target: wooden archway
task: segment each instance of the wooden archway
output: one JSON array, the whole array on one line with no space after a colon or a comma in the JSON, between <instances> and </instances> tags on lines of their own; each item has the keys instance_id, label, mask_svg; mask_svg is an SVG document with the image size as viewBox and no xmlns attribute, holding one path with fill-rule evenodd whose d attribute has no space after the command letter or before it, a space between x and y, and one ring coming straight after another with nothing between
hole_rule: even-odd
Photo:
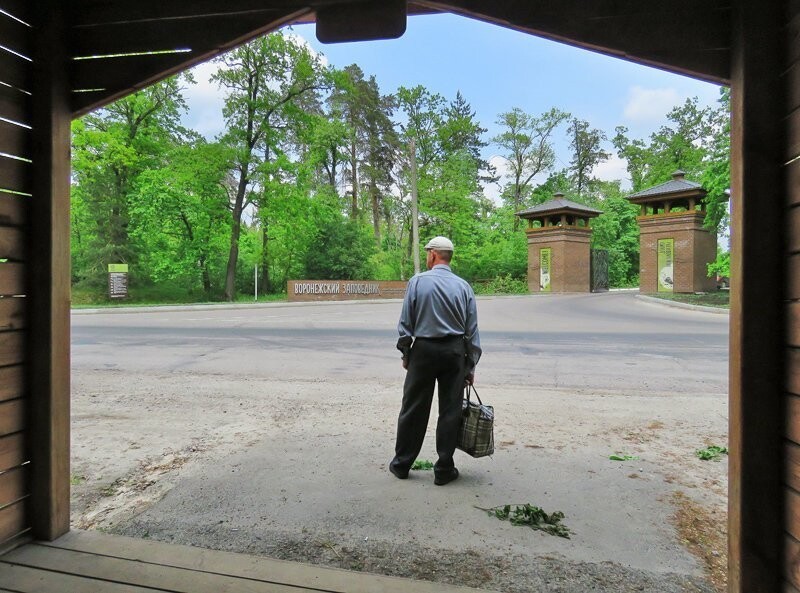
<instances>
[{"instance_id":1,"label":"wooden archway","mask_svg":"<svg viewBox=\"0 0 800 593\"><path fill-rule=\"evenodd\" d=\"M800 4L790 0L666 0L656 3L633 0L432 0L408 1L408 13L453 12L632 61L731 86L733 117L732 191L733 201L730 378L730 592L800 590L800 278L800 38ZM405 2L374 0L76 0L0 0L0 296L0 473L0 540L6 548L32 537L51 540L69 529L69 120L282 25L347 9L363 34L379 35L383 11Z\"/></svg>"}]
</instances>

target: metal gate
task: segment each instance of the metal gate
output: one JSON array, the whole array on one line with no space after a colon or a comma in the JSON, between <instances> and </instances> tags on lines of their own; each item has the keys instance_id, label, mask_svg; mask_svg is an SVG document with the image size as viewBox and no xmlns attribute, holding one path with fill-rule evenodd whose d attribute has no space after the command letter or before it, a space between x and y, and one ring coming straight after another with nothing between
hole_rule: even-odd
<instances>
[{"instance_id":1,"label":"metal gate","mask_svg":"<svg viewBox=\"0 0 800 593\"><path fill-rule=\"evenodd\" d=\"M592 249L590 253L590 288L591 292L600 292L609 290L608 270L609 255L607 250Z\"/></svg>"}]
</instances>

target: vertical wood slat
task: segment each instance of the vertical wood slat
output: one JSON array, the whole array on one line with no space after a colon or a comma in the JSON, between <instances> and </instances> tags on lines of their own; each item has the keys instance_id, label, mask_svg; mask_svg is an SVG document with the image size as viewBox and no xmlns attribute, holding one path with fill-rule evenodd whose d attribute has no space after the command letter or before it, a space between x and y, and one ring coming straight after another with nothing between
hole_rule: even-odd
<instances>
[{"instance_id":1,"label":"vertical wood slat","mask_svg":"<svg viewBox=\"0 0 800 593\"><path fill-rule=\"evenodd\" d=\"M7 297L9 298L0 297L0 331L18 330L24 327L26 322L25 318L26 302L24 298Z\"/></svg>"},{"instance_id":2,"label":"vertical wood slat","mask_svg":"<svg viewBox=\"0 0 800 593\"><path fill-rule=\"evenodd\" d=\"M785 166L785 170L787 181L787 206L800 206L800 159L789 163Z\"/></svg>"},{"instance_id":3,"label":"vertical wood slat","mask_svg":"<svg viewBox=\"0 0 800 593\"><path fill-rule=\"evenodd\" d=\"M31 130L18 125L12 124L0 119L0 152L24 158L30 158L31 150Z\"/></svg>"},{"instance_id":4,"label":"vertical wood slat","mask_svg":"<svg viewBox=\"0 0 800 593\"><path fill-rule=\"evenodd\" d=\"M18 466L29 460L27 453L24 433L16 433L0 438L0 471L5 471Z\"/></svg>"},{"instance_id":5,"label":"vertical wood slat","mask_svg":"<svg viewBox=\"0 0 800 593\"><path fill-rule=\"evenodd\" d=\"M787 291L786 298L794 300L800 299L800 254L791 254L786 259Z\"/></svg>"},{"instance_id":6,"label":"vertical wood slat","mask_svg":"<svg viewBox=\"0 0 800 593\"><path fill-rule=\"evenodd\" d=\"M40 0L35 3L33 24L36 28L32 98L32 127L43 141L35 143L33 157L36 167L29 217L37 223L29 226L28 268L26 272L28 308L26 382L29 405L29 431L37 446L31 448L31 533L37 539L52 540L69 531L70 505L70 248L69 226L71 89L68 78L69 60L66 45L70 6L61 0Z\"/></svg>"},{"instance_id":7,"label":"vertical wood slat","mask_svg":"<svg viewBox=\"0 0 800 593\"><path fill-rule=\"evenodd\" d=\"M800 155L800 106L791 112L785 119L785 123L788 136L785 150L782 156L782 162L787 162L795 158Z\"/></svg>"},{"instance_id":8,"label":"vertical wood slat","mask_svg":"<svg viewBox=\"0 0 800 593\"><path fill-rule=\"evenodd\" d=\"M800 206L789 208L787 215L788 231L788 240L787 249L789 253L796 253L800 252Z\"/></svg>"},{"instance_id":9,"label":"vertical wood slat","mask_svg":"<svg viewBox=\"0 0 800 593\"><path fill-rule=\"evenodd\" d=\"M21 228L7 227L0 226L0 259L6 259L10 260L21 261L25 259L26 245L24 232Z\"/></svg>"},{"instance_id":10,"label":"vertical wood slat","mask_svg":"<svg viewBox=\"0 0 800 593\"><path fill-rule=\"evenodd\" d=\"M0 403L0 436L11 434L19 432L25 428L25 417L26 409L25 400L19 399Z\"/></svg>"},{"instance_id":11,"label":"vertical wood slat","mask_svg":"<svg viewBox=\"0 0 800 593\"><path fill-rule=\"evenodd\" d=\"M787 304L787 344L791 347L800 348L800 301L792 301ZM790 360L794 360L795 353L790 350L789 353ZM794 392L794 388L789 390Z\"/></svg>"},{"instance_id":12,"label":"vertical wood slat","mask_svg":"<svg viewBox=\"0 0 800 593\"><path fill-rule=\"evenodd\" d=\"M31 28L19 21L4 14L0 13L0 40L2 40L2 45L26 57L30 57L31 51Z\"/></svg>"},{"instance_id":13,"label":"vertical wood slat","mask_svg":"<svg viewBox=\"0 0 800 593\"><path fill-rule=\"evenodd\" d=\"M784 43L779 34L786 22L784 1L757 5L747 0L731 0L731 192L732 196L731 285L729 382L729 532L728 593L748 593L779 590L782 586L784 473L782 433L784 429L785 357L786 200L784 163L785 149L785 79L781 75L785 68Z\"/></svg>"},{"instance_id":14,"label":"vertical wood slat","mask_svg":"<svg viewBox=\"0 0 800 593\"><path fill-rule=\"evenodd\" d=\"M29 194L31 191L31 164L27 162L9 158L0 155L0 189L2 189Z\"/></svg>"},{"instance_id":15,"label":"vertical wood slat","mask_svg":"<svg viewBox=\"0 0 800 593\"><path fill-rule=\"evenodd\" d=\"M31 87L31 69L28 61L18 56L16 56L6 51L0 50L0 81L18 89L29 91Z\"/></svg>"},{"instance_id":16,"label":"vertical wood slat","mask_svg":"<svg viewBox=\"0 0 800 593\"><path fill-rule=\"evenodd\" d=\"M7 507L0 509L0 542L4 542L23 533L29 529L26 517L28 505L27 498Z\"/></svg>"},{"instance_id":17,"label":"vertical wood slat","mask_svg":"<svg viewBox=\"0 0 800 593\"><path fill-rule=\"evenodd\" d=\"M9 190L28 194L31 193L32 170L31 163L17 159L5 157L0 154L0 189Z\"/></svg>"},{"instance_id":18,"label":"vertical wood slat","mask_svg":"<svg viewBox=\"0 0 800 593\"><path fill-rule=\"evenodd\" d=\"M796 443L787 441L785 445L786 467L784 482L791 488L800 492L800 445Z\"/></svg>"},{"instance_id":19,"label":"vertical wood slat","mask_svg":"<svg viewBox=\"0 0 800 593\"><path fill-rule=\"evenodd\" d=\"M787 579L791 586L800 585L800 541L788 535L784 538L784 558L783 577Z\"/></svg>"},{"instance_id":20,"label":"vertical wood slat","mask_svg":"<svg viewBox=\"0 0 800 593\"><path fill-rule=\"evenodd\" d=\"M2 85L0 85L0 117L25 125L30 125L31 116L30 101L30 96L20 90Z\"/></svg>"},{"instance_id":21,"label":"vertical wood slat","mask_svg":"<svg viewBox=\"0 0 800 593\"><path fill-rule=\"evenodd\" d=\"M5 332L0 332L0 366L6 366L17 365L23 362L25 358L24 350L26 342L26 335L24 331L7 331Z\"/></svg>"},{"instance_id":22,"label":"vertical wood slat","mask_svg":"<svg viewBox=\"0 0 800 593\"><path fill-rule=\"evenodd\" d=\"M787 395L785 398L786 420L786 424L784 433L787 438L796 443L800 444L800 396L794 395ZM793 366L796 362L800 362L800 356L794 359L789 361L789 365Z\"/></svg>"},{"instance_id":23,"label":"vertical wood slat","mask_svg":"<svg viewBox=\"0 0 800 593\"><path fill-rule=\"evenodd\" d=\"M27 220L27 197L4 193L0 193L0 225L9 226L23 226Z\"/></svg>"},{"instance_id":24,"label":"vertical wood slat","mask_svg":"<svg viewBox=\"0 0 800 593\"><path fill-rule=\"evenodd\" d=\"M0 402L12 399L17 399L25 396L24 383L24 369L22 365L14 365L10 366L0 367Z\"/></svg>"},{"instance_id":25,"label":"vertical wood slat","mask_svg":"<svg viewBox=\"0 0 800 593\"><path fill-rule=\"evenodd\" d=\"M0 474L0 508L18 502L29 495L28 482L28 469L26 465Z\"/></svg>"},{"instance_id":26,"label":"vertical wood slat","mask_svg":"<svg viewBox=\"0 0 800 593\"><path fill-rule=\"evenodd\" d=\"M28 0L0 0L0 9L29 24L31 24L32 18L32 3Z\"/></svg>"},{"instance_id":27,"label":"vertical wood slat","mask_svg":"<svg viewBox=\"0 0 800 593\"><path fill-rule=\"evenodd\" d=\"M788 92L787 102L789 111L800 107L800 63L795 62L788 68L784 75L786 79Z\"/></svg>"},{"instance_id":28,"label":"vertical wood slat","mask_svg":"<svg viewBox=\"0 0 800 593\"><path fill-rule=\"evenodd\" d=\"M25 278L25 265L20 263L0 262L0 296L12 296L25 294L26 289Z\"/></svg>"}]
</instances>

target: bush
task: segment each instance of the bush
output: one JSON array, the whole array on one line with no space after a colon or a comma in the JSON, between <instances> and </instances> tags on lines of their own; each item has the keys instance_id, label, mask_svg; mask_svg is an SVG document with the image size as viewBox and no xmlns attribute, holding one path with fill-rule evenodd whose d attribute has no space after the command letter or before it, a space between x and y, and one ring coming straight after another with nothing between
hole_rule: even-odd
<instances>
[{"instance_id":1,"label":"bush","mask_svg":"<svg viewBox=\"0 0 800 593\"><path fill-rule=\"evenodd\" d=\"M473 282L473 288L476 294L486 295L503 294L528 294L528 288L527 280L512 277L510 274L506 274L494 278L485 282Z\"/></svg>"}]
</instances>

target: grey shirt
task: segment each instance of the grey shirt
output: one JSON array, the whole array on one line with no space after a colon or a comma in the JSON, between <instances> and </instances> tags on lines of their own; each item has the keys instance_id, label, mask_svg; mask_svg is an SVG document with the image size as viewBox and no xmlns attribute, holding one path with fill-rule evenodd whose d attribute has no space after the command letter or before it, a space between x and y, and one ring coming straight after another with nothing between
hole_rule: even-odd
<instances>
[{"instance_id":1,"label":"grey shirt","mask_svg":"<svg viewBox=\"0 0 800 593\"><path fill-rule=\"evenodd\" d=\"M409 280L398 325L398 331L401 339L407 337L441 338L453 335L465 335L469 343L473 367L477 364L482 352L478 331L476 301L472 287L464 280L453 273L447 264L437 264L431 270L417 274Z\"/></svg>"}]
</instances>

